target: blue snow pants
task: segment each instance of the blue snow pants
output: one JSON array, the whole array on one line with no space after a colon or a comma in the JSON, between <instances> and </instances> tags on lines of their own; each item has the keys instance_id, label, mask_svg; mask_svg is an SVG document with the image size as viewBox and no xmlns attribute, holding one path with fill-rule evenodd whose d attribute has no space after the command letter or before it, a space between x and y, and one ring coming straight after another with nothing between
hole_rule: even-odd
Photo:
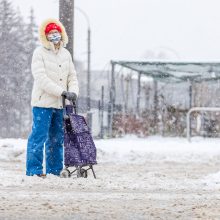
<instances>
[{"instance_id":1,"label":"blue snow pants","mask_svg":"<svg viewBox=\"0 0 220 220\"><path fill-rule=\"evenodd\" d=\"M64 137L63 122L63 109L48 108L36 107L32 107L33 122L32 125L32 131L28 138L27 146L26 165L26 175L31 176L37 174L43 174L43 159L44 143L45 145L45 150L46 170L46 174L50 174L59 175L59 174L63 167L63 141Z\"/></svg>"}]
</instances>

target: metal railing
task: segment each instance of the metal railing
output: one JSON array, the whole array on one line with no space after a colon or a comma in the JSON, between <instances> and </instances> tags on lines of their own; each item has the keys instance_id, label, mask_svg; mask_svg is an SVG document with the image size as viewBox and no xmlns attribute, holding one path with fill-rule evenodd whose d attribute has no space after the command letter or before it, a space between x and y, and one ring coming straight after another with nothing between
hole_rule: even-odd
<instances>
[{"instance_id":1,"label":"metal railing","mask_svg":"<svg viewBox=\"0 0 220 220\"><path fill-rule=\"evenodd\" d=\"M199 111L204 111L215 112L219 111L220 113L220 107L194 107L190 109L187 114L187 139L190 143L191 141L191 129L190 116L192 112Z\"/></svg>"}]
</instances>

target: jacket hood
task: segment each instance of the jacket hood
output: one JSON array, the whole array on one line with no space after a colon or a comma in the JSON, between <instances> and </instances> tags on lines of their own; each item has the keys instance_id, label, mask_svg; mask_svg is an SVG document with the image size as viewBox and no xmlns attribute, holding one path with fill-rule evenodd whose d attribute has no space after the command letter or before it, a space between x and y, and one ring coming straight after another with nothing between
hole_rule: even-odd
<instances>
[{"instance_id":1,"label":"jacket hood","mask_svg":"<svg viewBox=\"0 0 220 220\"><path fill-rule=\"evenodd\" d=\"M39 28L39 39L43 46L48 49L51 49L51 45L49 41L48 41L46 37L45 30L46 26L50 23L55 23L61 27L61 32L62 30L61 35L64 48L66 46L68 42L68 38L65 28L62 23L58 20L56 19L50 18L48 19L43 22L42 23Z\"/></svg>"}]
</instances>

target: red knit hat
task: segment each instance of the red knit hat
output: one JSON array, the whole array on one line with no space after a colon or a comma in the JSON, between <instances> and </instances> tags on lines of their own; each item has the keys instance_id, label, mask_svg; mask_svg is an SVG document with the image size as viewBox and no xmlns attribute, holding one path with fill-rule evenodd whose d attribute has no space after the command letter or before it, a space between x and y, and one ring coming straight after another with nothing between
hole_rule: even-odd
<instances>
[{"instance_id":1,"label":"red knit hat","mask_svg":"<svg viewBox=\"0 0 220 220\"><path fill-rule=\"evenodd\" d=\"M56 30L60 32L61 34L62 31L60 26L55 23L50 23L46 26L45 31L46 35L47 34L52 30Z\"/></svg>"}]
</instances>

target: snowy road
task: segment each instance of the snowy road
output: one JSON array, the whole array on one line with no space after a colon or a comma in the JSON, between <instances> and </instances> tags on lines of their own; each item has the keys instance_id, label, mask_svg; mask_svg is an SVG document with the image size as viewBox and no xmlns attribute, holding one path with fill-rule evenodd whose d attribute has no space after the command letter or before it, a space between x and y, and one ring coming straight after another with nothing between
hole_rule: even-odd
<instances>
[{"instance_id":1,"label":"snowy road","mask_svg":"<svg viewBox=\"0 0 220 220\"><path fill-rule=\"evenodd\" d=\"M1 178L0 187L0 219L121 219L187 219L220 219L220 139L210 139L204 140L196 137L190 145L185 139L152 137L145 139L140 139L133 137L128 137L121 139L96 141L99 165L94 166L98 177L95 181L91 174L88 179L62 179L51 175L44 179L25 176L25 154L26 140L4 139L0 140L0 174Z\"/></svg>"}]
</instances>

